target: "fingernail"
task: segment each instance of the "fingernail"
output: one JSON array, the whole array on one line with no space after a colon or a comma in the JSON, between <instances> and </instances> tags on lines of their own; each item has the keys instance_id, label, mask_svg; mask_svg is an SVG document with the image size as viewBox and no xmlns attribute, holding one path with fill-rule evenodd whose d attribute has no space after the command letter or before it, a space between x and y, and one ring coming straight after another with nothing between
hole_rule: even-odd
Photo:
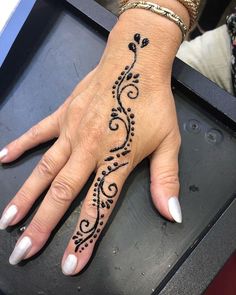
<instances>
[{"instance_id":1,"label":"fingernail","mask_svg":"<svg viewBox=\"0 0 236 295\"><path fill-rule=\"evenodd\" d=\"M11 205L3 214L0 220L0 230L3 230L7 228L9 224L10 224L16 215L18 211L17 207L15 205Z\"/></svg>"},{"instance_id":2,"label":"fingernail","mask_svg":"<svg viewBox=\"0 0 236 295\"><path fill-rule=\"evenodd\" d=\"M78 261L76 256L72 254L68 255L63 264L62 269L63 273L66 275L70 275L74 274L74 272L77 266L77 263Z\"/></svg>"},{"instance_id":3,"label":"fingernail","mask_svg":"<svg viewBox=\"0 0 236 295\"><path fill-rule=\"evenodd\" d=\"M32 242L30 238L26 236L21 239L21 240L15 247L15 248L12 253L9 259L9 263L12 265L16 265L17 264L25 257L27 253L30 249L32 245Z\"/></svg>"},{"instance_id":4,"label":"fingernail","mask_svg":"<svg viewBox=\"0 0 236 295\"><path fill-rule=\"evenodd\" d=\"M1 160L6 156L8 152L7 148L3 148L0 152L0 160Z\"/></svg>"},{"instance_id":5,"label":"fingernail","mask_svg":"<svg viewBox=\"0 0 236 295\"><path fill-rule=\"evenodd\" d=\"M182 223L182 216L181 209L179 201L177 197L171 197L168 201L168 205L169 211L174 220L178 223Z\"/></svg>"}]
</instances>

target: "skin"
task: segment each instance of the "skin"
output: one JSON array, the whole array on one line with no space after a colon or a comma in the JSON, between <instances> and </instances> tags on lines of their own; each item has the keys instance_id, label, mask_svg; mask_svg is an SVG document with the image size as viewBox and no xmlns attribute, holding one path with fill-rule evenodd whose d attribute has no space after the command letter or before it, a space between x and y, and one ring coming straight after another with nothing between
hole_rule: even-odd
<instances>
[{"instance_id":1,"label":"skin","mask_svg":"<svg viewBox=\"0 0 236 295\"><path fill-rule=\"evenodd\" d=\"M13 204L18 207L18 213L10 225L15 225L26 215L35 201L46 188L50 186L46 196L31 222L19 240L28 235L32 240L33 244L25 259L34 255L44 246L50 234L80 191L93 171L96 171L95 181L107 165L104 161L111 148L123 141L124 131L112 132L108 127L111 110L115 105L111 93L113 84L124 67L131 62L131 55L127 46L137 32L151 41L145 50L141 50L134 70L141 75L139 86L140 92L139 98L135 101L127 100L127 105L130 105L135 114L135 136L132 143L131 153L125 156L129 164L113 173L112 176L119 189L111 208L113 208L124 183L129 174L140 161L149 156L151 177L150 188L154 204L161 214L169 220L173 221L168 209L168 199L173 196L178 196L179 191L178 168L178 154L181 141L178 126L174 101L170 85L172 64L182 38L180 30L175 24L164 18L147 11L134 9L123 13L110 35L103 55L97 67L78 84L72 93L56 111L33 127L19 138L7 145L8 155L2 159L2 163L8 163L20 157L25 151L53 138L58 138L52 147L47 151L24 184L6 208ZM92 202L93 183L84 201L78 223L83 219L93 220L96 214ZM77 252L78 264L74 273L80 272L90 259L94 246L94 242L81 253ZM170 8L183 17L186 23L190 21L184 7L174 0L168 0L163 6ZM63 256L62 264L68 254L74 254L75 244L70 240ZM111 213L112 209L104 211L103 228Z\"/></svg>"}]
</instances>

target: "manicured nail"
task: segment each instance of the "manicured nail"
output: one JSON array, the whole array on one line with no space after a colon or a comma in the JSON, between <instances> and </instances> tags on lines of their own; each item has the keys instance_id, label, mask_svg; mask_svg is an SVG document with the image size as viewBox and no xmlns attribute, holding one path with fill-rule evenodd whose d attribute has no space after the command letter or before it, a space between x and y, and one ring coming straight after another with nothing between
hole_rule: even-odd
<instances>
[{"instance_id":1,"label":"manicured nail","mask_svg":"<svg viewBox=\"0 0 236 295\"><path fill-rule=\"evenodd\" d=\"M17 207L14 205L12 205L7 209L6 210L3 214L0 220L0 230L3 230L7 228L8 226L12 221L16 215L18 211Z\"/></svg>"},{"instance_id":2,"label":"manicured nail","mask_svg":"<svg viewBox=\"0 0 236 295\"><path fill-rule=\"evenodd\" d=\"M174 220L178 223L182 223L182 216L181 209L179 201L177 197L171 197L168 201L168 203L169 211Z\"/></svg>"},{"instance_id":3,"label":"manicured nail","mask_svg":"<svg viewBox=\"0 0 236 295\"><path fill-rule=\"evenodd\" d=\"M63 264L62 269L63 273L66 275L70 275L74 274L74 272L77 266L78 261L76 256L72 254L71 254L69 255L68 255Z\"/></svg>"},{"instance_id":4,"label":"manicured nail","mask_svg":"<svg viewBox=\"0 0 236 295\"><path fill-rule=\"evenodd\" d=\"M30 249L32 245L32 242L30 238L26 236L21 239L21 240L15 247L15 248L12 253L9 259L9 263L12 265L16 265L17 264L25 257L27 253Z\"/></svg>"},{"instance_id":5,"label":"manicured nail","mask_svg":"<svg viewBox=\"0 0 236 295\"><path fill-rule=\"evenodd\" d=\"M3 148L0 152L0 160L1 160L6 156L8 152L7 148Z\"/></svg>"}]
</instances>

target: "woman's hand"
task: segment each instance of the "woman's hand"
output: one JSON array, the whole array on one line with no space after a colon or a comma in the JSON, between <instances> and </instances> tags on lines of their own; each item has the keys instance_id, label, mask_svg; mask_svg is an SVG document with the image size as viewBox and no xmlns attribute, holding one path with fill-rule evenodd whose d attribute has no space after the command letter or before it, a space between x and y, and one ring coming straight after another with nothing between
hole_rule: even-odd
<instances>
[{"instance_id":1,"label":"woman's hand","mask_svg":"<svg viewBox=\"0 0 236 295\"><path fill-rule=\"evenodd\" d=\"M87 263L92 253L94 246L114 207L126 178L138 163L150 154L151 166L151 192L154 203L163 216L181 223L182 218L178 198L179 187L178 174L178 155L180 144L180 139L173 97L170 89L171 66L181 38L176 25L163 18L157 18L148 12L132 19L134 12L130 11L122 16L110 35L102 59L96 68L79 84L71 95L57 111L39 123L19 138L9 144L0 153L2 163L7 163L16 159L27 150L45 141L58 137L53 146L47 151L29 177L4 211L0 223L1 229L18 223L25 216L42 192L51 185L42 203L30 224L20 238L10 258L10 264L16 264L23 259L31 257L43 247L53 230L95 169L96 175L83 204L77 227L63 256L62 265L63 272L68 275L80 272ZM159 35L153 30L156 25L163 26L163 33ZM145 14L151 19L148 30L144 22ZM171 32L177 30L173 35L166 33L171 26Z\"/></svg>"}]
</instances>

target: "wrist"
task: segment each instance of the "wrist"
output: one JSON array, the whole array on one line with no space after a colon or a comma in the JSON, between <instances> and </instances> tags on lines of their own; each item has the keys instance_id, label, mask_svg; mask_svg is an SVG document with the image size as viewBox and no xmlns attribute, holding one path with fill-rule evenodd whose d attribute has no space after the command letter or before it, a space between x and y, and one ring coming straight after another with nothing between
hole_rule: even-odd
<instances>
[{"instance_id":1,"label":"wrist","mask_svg":"<svg viewBox=\"0 0 236 295\"><path fill-rule=\"evenodd\" d=\"M123 13L115 26L109 36L108 43L108 47L123 48L126 50L128 44L135 33L139 33L150 40L150 46L145 49L143 59L149 61L148 64L159 65L160 70L170 73L172 68L173 61L181 43L182 35L180 30L177 25L164 17L160 16L148 11L144 11L140 9L131 9ZM124 57L123 49L121 53Z\"/></svg>"}]
</instances>

